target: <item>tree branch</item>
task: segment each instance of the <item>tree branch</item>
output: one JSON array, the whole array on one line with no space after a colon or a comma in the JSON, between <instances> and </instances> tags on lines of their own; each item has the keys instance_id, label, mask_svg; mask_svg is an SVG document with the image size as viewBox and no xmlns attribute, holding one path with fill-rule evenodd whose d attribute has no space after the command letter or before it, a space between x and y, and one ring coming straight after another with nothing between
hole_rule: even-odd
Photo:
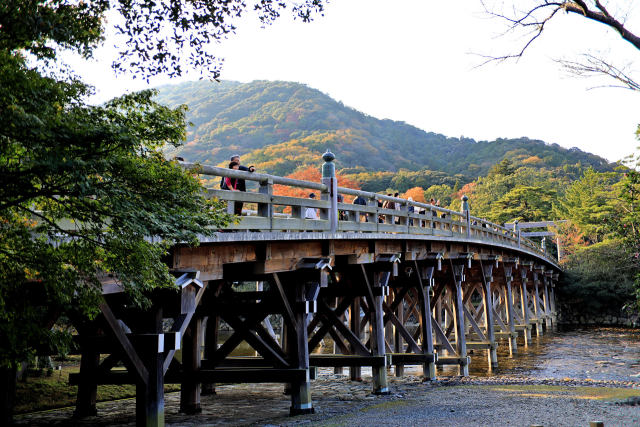
<instances>
[{"instance_id":1,"label":"tree branch","mask_svg":"<svg viewBox=\"0 0 640 427\"><path fill-rule=\"evenodd\" d=\"M633 33L619 20L615 18L599 0L593 0L589 2L582 0L573 0L555 1L539 0L522 12L514 10L511 14L493 10L487 6L487 0L480 0L485 12L491 16L507 22L508 28L505 33L523 29L527 31L527 40L518 52L499 56L479 55L486 59L479 66L495 61L500 62L511 59L518 59L523 56L532 43L541 36L547 23L556 16L558 11L565 11L602 24L616 31L623 39L631 44L640 52L640 37ZM584 77L598 75L606 75L616 80L619 84L608 87L619 87L634 90L640 90L640 85L626 72L620 67L615 66L608 61L590 54L585 54L586 62L560 60L556 61L573 74Z\"/></svg>"}]
</instances>

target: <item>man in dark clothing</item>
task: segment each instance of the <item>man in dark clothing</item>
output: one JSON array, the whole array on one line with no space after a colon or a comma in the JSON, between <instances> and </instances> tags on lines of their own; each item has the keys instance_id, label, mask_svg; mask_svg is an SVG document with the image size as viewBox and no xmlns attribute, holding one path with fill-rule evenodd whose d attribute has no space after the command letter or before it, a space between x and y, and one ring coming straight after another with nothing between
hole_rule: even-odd
<instances>
[{"instance_id":1,"label":"man in dark clothing","mask_svg":"<svg viewBox=\"0 0 640 427\"><path fill-rule=\"evenodd\" d=\"M365 198L360 195L358 195L353 201L352 203L355 205L359 205L366 206L367 204ZM360 220L364 219L364 222L368 222L368 215L366 214L361 214L360 216Z\"/></svg>"},{"instance_id":2,"label":"man in dark clothing","mask_svg":"<svg viewBox=\"0 0 640 427\"><path fill-rule=\"evenodd\" d=\"M232 155L230 164L237 164L237 170L252 172L256 171L254 166L245 167L247 166L240 165L240 155ZM246 192L246 185L244 179L235 179L235 190L238 191ZM237 215L241 215L243 204L243 202L236 201L234 207L234 213ZM223 177L220 184L220 188L225 189L225 178Z\"/></svg>"},{"instance_id":3,"label":"man in dark clothing","mask_svg":"<svg viewBox=\"0 0 640 427\"><path fill-rule=\"evenodd\" d=\"M238 170L252 172L254 172L256 167L252 166L247 167L240 164L240 156L238 155L233 155L230 160L232 162L238 163L239 167L238 166ZM237 186L237 190L240 191L246 191L246 184L244 179L238 179ZM224 177L221 181L220 186L222 189L224 182Z\"/></svg>"}]
</instances>

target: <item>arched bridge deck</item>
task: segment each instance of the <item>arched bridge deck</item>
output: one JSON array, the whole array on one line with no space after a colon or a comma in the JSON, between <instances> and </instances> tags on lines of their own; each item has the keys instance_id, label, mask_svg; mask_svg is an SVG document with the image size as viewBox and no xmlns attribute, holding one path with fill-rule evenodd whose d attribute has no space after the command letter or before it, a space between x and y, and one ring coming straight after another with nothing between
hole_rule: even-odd
<instances>
[{"instance_id":1,"label":"arched bridge deck","mask_svg":"<svg viewBox=\"0 0 640 427\"><path fill-rule=\"evenodd\" d=\"M323 170L323 183L314 183L261 174L185 164L190 169L213 179L216 187L221 177L241 178L259 183L255 193L209 189L209 195L226 201L230 212L237 211L242 202L245 214L226 229L202 239L200 247L172 247L169 263L181 292L159 291L152 296L155 305L147 312L131 309L116 281L105 282L101 317L79 329L82 358L81 372L70 379L79 385L77 415L95 414L95 394L97 383L137 383L137 423L155 425L163 423L163 384L181 383L181 409L190 414L200 410L200 394L214 391L216 382L282 382L291 397L291 414L312 412L312 380L316 367L348 368L352 380L360 380L362 367L371 367L373 394L389 393L387 378L389 365L395 365L395 374L401 376L405 365L421 365L426 379L436 380L437 366L455 364L463 375L468 373L468 349L487 351L487 369L495 368L499 362L496 351L497 345L506 345L516 353L518 334L528 342L534 329L539 336L555 324L554 284L560 270L554 259L521 234L472 216L468 209L458 212L420 203L338 187L329 159ZM272 191L277 184L319 193L316 199L279 196ZM254 348L256 356L236 356L234 352L243 341ZM335 351L328 355L316 351L327 338L333 340ZM341 203L339 196L363 198L364 204ZM382 208L378 202L389 200L398 208ZM113 368L122 361L127 371ZM230 335L222 340L222 326Z\"/></svg>"}]
</instances>

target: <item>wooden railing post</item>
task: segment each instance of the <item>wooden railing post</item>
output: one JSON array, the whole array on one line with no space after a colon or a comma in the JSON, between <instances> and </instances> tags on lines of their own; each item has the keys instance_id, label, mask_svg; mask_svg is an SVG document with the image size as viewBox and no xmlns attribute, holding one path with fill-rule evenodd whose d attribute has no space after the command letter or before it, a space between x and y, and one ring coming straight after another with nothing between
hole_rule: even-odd
<instances>
[{"instance_id":1,"label":"wooden railing post","mask_svg":"<svg viewBox=\"0 0 640 427\"><path fill-rule=\"evenodd\" d=\"M520 247L521 247L521 234L518 220L515 220L513 224L513 230L516 234L517 236L517 246Z\"/></svg>"},{"instance_id":2,"label":"wooden railing post","mask_svg":"<svg viewBox=\"0 0 640 427\"><path fill-rule=\"evenodd\" d=\"M464 194L461 199L462 200L461 205L461 211L465 214L466 226L466 236L470 238L471 232L470 210L469 208L468 197Z\"/></svg>"},{"instance_id":3,"label":"wooden railing post","mask_svg":"<svg viewBox=\"0 0 640 427\"><path fill-rule=\"evenodd\" d=\"M322 157L325 162L322 167L322 183L327 186L327 193L323 194L323 199L328 198L331 202L328 213L329 227L329 231L332 233L336 233L338 226L338 219L337 198L338 194L337 187L337 181L335 171L335 166L333 162L335 155L328 150L327 150Z\"/></svg>"},{"instance_id":4,"label":"wooden railing post","mask_svg":"<svg viewBox=\"0 0 640 427\"><path fill-rule=\"evenodd\" d=\"M270 228L273 228L273 205L271 202L271 197L273 194L273 179L268 179L260 182L258 192L262 194L267 194L269 197L269 203L258 203L257 214L258 216L265 217L269 218Z\"/></svg>"}]
</instances>

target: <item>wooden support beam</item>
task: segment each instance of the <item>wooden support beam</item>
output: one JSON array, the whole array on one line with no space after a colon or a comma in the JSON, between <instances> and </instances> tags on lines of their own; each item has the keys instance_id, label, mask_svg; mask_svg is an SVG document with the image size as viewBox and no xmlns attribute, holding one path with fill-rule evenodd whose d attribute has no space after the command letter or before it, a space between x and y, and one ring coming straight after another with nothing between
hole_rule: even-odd
<instances>
[{"instance_id":1,"label":"wooden support beam","mask_svg":"<svg viewBox=\"0 0 640 427\"><path fill-rule=\"evenodd\" d=\"M290 328L296 329L296 322L293 310L287 297L279 277L278 273L272 273L272 280L275 285L284 307L283 319L287 323ZM305 326L306 329L306 323Z\"/></svg>"},{"instance_id":2,"label":"wooden support beam","mask_svg":"<svg viewBox=\"0 0 640 427\"><path fill-rule=\"evenodd\" d=\"M423 365L435 364L437 357L435 353L427 354L392 353L387 355L391 360L391 364L414 365Z\"/></svg>"},{"instance_id":3,"label":"wooden support beam","mask_svg":"<svg viewBox=\"0 0 640 427\"><path fill-rule=\"evenodd\" d=\"M156 335L158 341L155 346L151 345L141 346L138 350L148 372L148 382L138 381L136 385L136 424L139 426L146 426L151 427L164 426L164 358L163 349L159 344L163 343L162 334L162 328L163 312L161 307L153 307L150 312L144 313L138 321L136 326L140 327L142 332Z\"/></svg>"},{"instance_id":4,"label":"wooden support beam","mask_svg":"<svg viewBox=\"0 0 640 427\"><path fill-rule=\"evenodd\" d=\"M509 332L511 333L509 340L510 350L510 354L512 355L517 353L517 343L516 338L512 337L515 332L515 322L516 324L513 302L512 288L511 286L513 278L512 273L513 263L503 263L505 282L504 296L506 312L506 321L509 328Z\"/></svg>"},{"instance_id":5,"label":"wooden support beam","mask_svg":"<svg viewBox=\"0 0 640 427\"><path fill-rule=\"evenodd\" d=\"M549 301L549 293L548 282L547 278L543 276L542 281L543 279L543 305L545 317L545 326L549 331L553 325L551 324L552 320L551 311Z\"/></svg>"},{"instance_id":6,"label":"wooden support beam","mask_svg":"<svg viewBox=\"0 0 640 427\"><path fill-rule=\"evenodd\" d=\"M331 308L323 301L319 301L319 311L334 328L348 341L350 345L355 351L355 353L361 356L367 356L371 354L367 348L362 344L357 336L351 331Z\"/></svg>"},{"instance_id":7,"label":"wooden support beam","mask_svg":"<svg viewBox=\"0 0 640 427\"><path fill-rule=\"evenodd\" d=\"M293 300L296 302L293 322L295 329L290 331L288 349L290 350L291 368L305 370L306 374L304 379L301 378L291 381L291 403L290 414L293 415L313 413L314 409L312 404L311 395L309 371L309 358L307 328L306 322L307 314L300 303L305 301L305 288L304 283L292 283L294 290Z\"/></svg>"},{"instance_id":8,"label":"wooden support beam","mask_svg":"<svg viewBox=\"0 0 640 427\"><path fill-rule=\"evenodd\" d=\"M420 325L419 329L422 339L422 355L434 355L433 360L426 361L423 365L423 375L425 379L431 380L435 380L436 376L435 363L436 358L433 344L432 325L432 320L430 308L430 294L433 274L434 270L433 266L427 267L422 271L425 273L424 282L417 262L414 262L416 282L416 289L418 298L419 310L419 315L418 317Z\"/></svg>"},{"instance_id":9,"label":"wooden support beam","mask_svg":"<svg viewBox=\"0 0 640 427\"><path fill-rule=\"evenodd\" d=\"M385 351L384 326L382 304L382 295L375 295L374 290L374 284L371 283L364 265L361 265L362 279L366 288L367 296L369 300L369 315L371 350L373 356L385 356ZM373 385L373 394L389 394L386 366L381 367L372 367ZM381 275L386 273L377 273Z\"/></svg>"},{"instance_id":10,"label":"wooden support beam","mask_svg":"<svg viewBox=\"0 0 640 427\"><path fill-rule=\"evenodd\" d=\"M464 272L465 264L458 261L455 263L450 259L451 271L454 283L453 290L453 297L455 298L454 307L454 314L453 318L457 352L458 356L466 359L467 355L466 344L466 339L463 298L462 289L462 283L464 280ZM460 375L467 376L469 373L468 364L460 364Z\"/></svg>"},{"instance_id":11,"label":"wooden support beam","mask_svg":"<svg viewBox=\"0 0 640 427\"><path fill-rule=\"evenodd\" d=\"M317 325L322 322L322 325L314 335L310 337L308 345L308 351L311 352L319 345L322 340L333 327L333 323L321 312L317 313L307 329L309 335ZM343 314L352 301L352 297L345 297L337 305L334 313ZM319 308L323 304L328 307L322 300L317 300ZM347 352L347 354L352 352Z\"/></svg>"},{"instance_id":12,"label":"wooden support beam","mask_svg":"<svg viewBox=\"0 0 640 427\"><path fill-rule=\"evenodd\" d=\"M310 365L320 367L350 367L352 368L366 366L371 366L382 367L386 366L386 356L379 356L339 355L310 355Z\"/></svg>"},{"instance_id":13,"label":"wooden support beam","mask_svg":"<svg viewBox=\"0 0 640 427\"><path fill-rule=\"evenodd\" d=\"M237 334L250 345L262 356L276 367L286 368L291 367L285 357L277 342L258 324L267 316L258 316L262 318L256 322L255 319L244 321L235 316L223 312L222 319L230 325L234 330L234 335ZM253 334L252 329L258 329L262 331L262 334Z\"/></svg>"},{"instance_id":14,"label":"wooden support beam","mask_svg":"<svg viewBox=\"0 0 640 427\"><path fill-rule=\"evenodd\" d=\"M119 343L125 357L124 359L127 366L138 378L142 383L147 384L149 380L149 372L144 363L129 340L125 333L122 329L118 320L115 316L106 302L104 302L99 305L101 312L109 327L109 332L113 334L113 335Z\"/></svg>"},{"instance_id":15,"label":"wooden support beam","mask_svg":"<svg viewBox=\"0 0 640 427\"><path fill-rule=\"evenodd\" d=\"M520 289L520 295L522 318L525 325L530 325L530 317L529 313L528 304L529 300L527 287L526 272L521 270L523 276L522 277ZM524 336L525 346L531 343L531 331L530 327L524 329Z\"/></svg>"},{"instance_id":16,"label":"wooden support beam","mask_svg":"<svg viewBox=\"0 0 640 427\"><path fill-rule=\"evenodd\" d=\"M360 341L362 337L362 331L360 325L360 297L356 297L351 304L350 309L350 315L349 317L351 330L355 337ZM350 366L350 377L352 381L362 381L362 375L360 365ZM353 355L355 352L355 346L351 346L350 349Z\"/></svg>"},{"instance_id":17,"label":"wooden support beam","mask_svg":"<svg viewBox=\"0 0 640 427\"><path fill-rule=\"evenodd\" d=\"M488 364L491 369L495 369L498 365L494 326L494 321L493 296L491 287L491 283L493 278L492 274L494 265L494 262L490 261L490 262L481 261L482 283L481 290L482 288L483 305L485 317L486 336L491 346L488 352Z\"/></svg>"},{"instance_id":18,"label":"wooden support beam","mask_svg":"<svg viewBox=\"0 0 640 427\"><path fill-rule=\"evenodd\" d=\"M198 318L193 320L192 324L185 332L182 349L182 366L185 378L181 385L180 406L180 412L187 414L195 414L201 412L200 396L201 390L200 382L191 381L189 378L193 378L193 374L199 371L201 366L200 335L201 335L202 319Z\"/></svg>"},{"instance_id":19,"label":"wooden support beam","mask_svg":"<svg viewBox=\"0 0 640 427\"><path fill-rule=\"evenodd\" d=\"M421 353L422 351L409 332L407 331L402 322L385 302L383 302L383 309L387 314L388 318L395 327L397 332L406 340L410 350L415 353Z\"/></svg>"}]
</instances>

